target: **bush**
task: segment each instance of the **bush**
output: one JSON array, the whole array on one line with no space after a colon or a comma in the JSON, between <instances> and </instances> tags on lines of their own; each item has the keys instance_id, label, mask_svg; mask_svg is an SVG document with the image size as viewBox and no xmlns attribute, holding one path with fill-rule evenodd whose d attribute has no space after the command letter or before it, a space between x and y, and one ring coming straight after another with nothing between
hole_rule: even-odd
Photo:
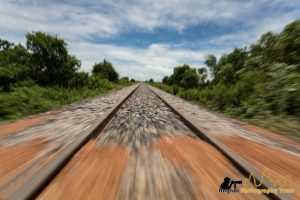
<instances>
[{"instance_id":1,"label":"bush","mask_svg":"<svg viewBox=\"0 0 300 200\"><path fill-rule=\"evenodd\" d=\"M88 73L82 72L78 72L74 74L72 78L68 81L68 86L72 88L81 88L87 86L89 82L89 77Z\"/></svg>"},{"instance_id":2,"label":"bush","mask_svg":"<svg viewBox=\"0 0 300 200\"><path fill-rule=\"evenodd\" d=\"M102 79L101 77L97 76L91 76L90 80L89 78L88 88L91 89L98 89L96 88L103 89L112 89L116 84L113 83L108 81L107 79Z\"/></svg>"},{"instance_id":3,"label":"bush","mask_svg":"<svg viewBox=\"0 0 300 200\"><path fill-rule=\"evenodd\" d=\"M128 85L130 82L129 83L129 78L127 77L122 77L119 81L120 84L124 85Z\"/></svg>"},{"instance_id":4,"label":"bush","mask_svg":"<svg viewBox=\"0 0 300 200\"><path fill-rule=\"evenodd\" d=\"M31 88L15 88L13 92L9 93L0 93L0 102L1 100L0 109L0 120L14 119L17 118L27 115L35 113L40 112L53 108L55 105L46 98L43 98L44 89L40 87L36 86L35 86Z\"/></svg>"},{"instance_id":5,"label":"bush","mask_svg":"<svg viewBox=\"0 0 300 200\"><path fill-rule=\"evenodd\" d=\"M94 83L98 86L96 88L94 84L91 88L86 87L74 88L64 88L56 86L47 87L43 87L36 85L29 87L20 87L14 88L13 92L7 93L0 93L0 121L5 120L15 119L26 116L32 114L46 111L77 101L81 100L88 97L93 97L98 95L111 89L118 87L120 85L113 84L107 80L99 79L94 79Z\"/></svg>"},{"instance_id":6,"label":"bush","mask_svg":"<svg viewBox=\"0 0 300 200\"><path fill-rule=\"evenodd\" d=\"M104 59L104 61L100 63L96 63L93 67L92 72L94 76L98 76L102 79L106 79L113 82L117 82L118 80L119 75L118 74L115 70L112 64Z\"/></svg>"}]
</instances>

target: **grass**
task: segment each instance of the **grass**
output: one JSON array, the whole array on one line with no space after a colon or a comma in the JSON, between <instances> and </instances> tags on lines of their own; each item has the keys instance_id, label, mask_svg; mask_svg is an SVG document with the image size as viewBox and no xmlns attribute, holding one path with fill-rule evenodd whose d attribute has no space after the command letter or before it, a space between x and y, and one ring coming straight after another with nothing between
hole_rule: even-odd
<instances>
[{"instance_id":1,"label":"grass","mask_svg":"<svg viewBox=\"0 0 300 200\"><path fill-rule=\"evenodd\" d=\"M264 116L254 116L253 118L249 119L240 119L242 120L265 128L289 137L297 141L298 142L300 142L300 122L299 124L300 119L295 117L290 116L276 115L266 115Z\"/></svg>"},{"instance_id":2,"label":"grass","mask_svg":"<svg viewBox=\"0 0 300 200\"><path fill-rule=\"evenodd\" d=\"M226 116L234 118L255 125L262 127L286 136L300 143L300 118L295 116L287 115L273 115L269 112L254 113L251 117L243 115L239 115L238 112L228 113L230 112L221 112L211 107L206 106L200 103L199 101L191 100L191 94L187 96L182 96L180 90L181 88L172 87L164 84L154 83L152 85L167 92L171 94L175 94L180 97L184 99L194 103L200 106L223 114Z\"/></svg>"},{"instance_id":3,"label":"grass","mask_svg":"<svg viewBox=\"0 0 300 200\"><path fill-rule=\"evenodd\" d=\"M13 91L8 93L4 92L0 92L0 122L18 119L27 116L34 114L43 112L62 107L63 106L75 102L88 98L94 97L104 93L112 89L121 88L127 85L116 84L108 82L103 84L102 87L94 88L82 87L84 88L75 89L56 87L43 87L36 85L29 87L17 87L13 89Z\"/></svg>"}]
</instances>

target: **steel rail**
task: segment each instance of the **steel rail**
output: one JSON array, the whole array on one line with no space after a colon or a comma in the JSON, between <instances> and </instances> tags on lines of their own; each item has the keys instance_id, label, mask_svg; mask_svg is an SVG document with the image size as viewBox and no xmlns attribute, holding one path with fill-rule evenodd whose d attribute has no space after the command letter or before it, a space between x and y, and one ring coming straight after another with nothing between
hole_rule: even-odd
<instances>
[{"instance_id":1,"label":"steel rail","mask_svg":"<svg viewBox=\"0 0 300 200\"><path fill-rule=\"evenodd\" d=\"M246 177L248 177L251 173L256 180L256 182L261 179L262 175L253 165L246 160L239 156L223 143L218 140L214 137L206 130L197 123L190 117L182 113L169 102L166 98L159 94L154 90L152 86L147 85L147 87L163 101L172 111L178 115L181 119L192 131L196 133L197 136L206 141L212 145L228 159L236 168L236 169ZM270 193L265 195L271 199L280 199L285 200L294 199L289 195L284 193L280 193L274 194L275 193ZM264 181L260 187L257 188L261 189L278 189L268 180L264 179ZM254 184L254 179L250 181Z\"/></svg>"},{"instance_id":2,"label":"steel rail","mask_svg":"<svg viewBox=\"0 0 300 200\"><path fill-rule=\"evenodd\" d=\"M59 154L51 161L44 167L35 174L35 175L7 199L12 200L25 200L34 199L55 177L61 170L80 149L96 134L102 131L123 104L134 92L139 86L139 84L137 84L128 95L119 101L116 105L111 108L102 116L89 128L87 130L83 131L82 136L64 148L60 154Z\"/></svg>"}]
</instances>

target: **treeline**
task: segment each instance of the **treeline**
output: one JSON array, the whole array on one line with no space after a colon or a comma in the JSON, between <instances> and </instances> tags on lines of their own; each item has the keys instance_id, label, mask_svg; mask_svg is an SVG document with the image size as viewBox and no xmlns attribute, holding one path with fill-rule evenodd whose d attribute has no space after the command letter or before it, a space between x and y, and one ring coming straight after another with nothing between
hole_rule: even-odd
<instances>
[{"instance_id":1,"label":"treeline","mask_svg":"<svg viewBox=\"0 0 300 200\"><path fill-rule=\"evenodd\" d=\"M37 84L41 86L52 86L54 85L62 87L83 87L87 86L91 88L98 87L96 81L105 79L111 82L119 82L119 76L111 63L105 60L103 62L95 64L92 71L92 75L87 74L89 73L79 71L81 63L75 56L69 54L66 43L63 39L41 32L34 32L26 34L26 48L20 44L16 45L8 41L0 39L0 86L4 92L10 92L13 85L32 84ZM120 80L129 81L127 77Z\"/></svg>"},{"instance_id":2,"label":"treeline","mask_svg":"<svg viewBox=\"0 0 300 200\"><path fill-rule=\"evenodd\" d=\"M1 39L0 42L0 120L17 118L26 115L47 110L88 97L97 95L110 89L123 85L129 84L130 82L128 77L119 78L119 75L111 63L105 60L94 65L91 74L80 71L81 61L74 56L69 54L67 47L67 43L61 38L41 32L34 32L26 34L26 45L17 44ZM136 81L132 78L131 82Z\"/></svg>"},{"instance_id":3,"label":"treeline","mask_svg":"<svg viewBox=\"0 0 300 200\"><path fill-rule=\"evenodd\" d=\"M262 116L275 115L300 117L300 20L296 20L285 27L281 33L277 34L270 32L262 35L258 42L246 48L236 48L230 53L222 56L218 59L213 55L208 55L205 60L206 68L196 69L186 65L175 67L172 75L164 77L162 81L166 86L159 86L186 99L196 101L214 110L221 111L233 116L237 116L243 118L252 118L259 115Z\"/></svg>"}]
</instances>

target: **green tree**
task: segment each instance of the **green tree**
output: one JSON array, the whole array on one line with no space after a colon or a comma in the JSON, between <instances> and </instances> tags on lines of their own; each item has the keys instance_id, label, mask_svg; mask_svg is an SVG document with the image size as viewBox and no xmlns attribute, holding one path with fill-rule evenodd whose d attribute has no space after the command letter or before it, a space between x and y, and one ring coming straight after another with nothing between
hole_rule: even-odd
<instances>
[{"instance_id":1,"label":"green tree","mask_svg":"<svg viewBox=\"0 0 300 200\"><path fill-rule=\"evenodd\" d=\"M117 82L119 77L118 73L117 73L112 64L104 59L103 62L99 63L97 63L93 66L92 73L92 74L100 77L104 79L106 79L113 82Z\"/></svg>"},{"instance_id":2,"label":"green tree","mask_svg":"<svg viewBox=\"0 0 300 200\"><path fill-rule=\"evenodd\" d=\"M14 44L6 40L0 39L0 51L1 51L5 50L10 49L15 46Z\"/></svg>"},{"instance_id":3,"label":"green tree","mask_svg":"<svg viewBox=\"0 0 300 200\"><path fill-rule=\"evenodd\" d=\"M89 74L85 72L76 72L70 80L69 79L68 85L69 87L76 88L81 88L88 85L89 81Z\"/></svg>"},{"instance_id":4,"label":"green tree","mask_svg":"<svg viewBox=\"0 0 300 200\"><path fill-rule=\"evenodd\" d=\"M282 32L278 35L276 44L274 46L277 58L277 61L286 63L290 65L298 65L298 69L300 70L300 64L299 66L300 60L300 20L297 20L287 25Z\"/></svg>"},{"instance_id":5,"label":"green tree","mask_svg":"<svg viewBox=\"0 0 300 200\"><path fill-rule=\"evenodd\" d=\"M215 56L211 54L209 56L208 54L205 58L205 61L204 62L209 68L212 75L215 75L216 68L217 62L217 60Z\"/></svg>"},{"instance_id":6,"label":"green tree","mask_svg":"<svg viewBox=\"0 0 300 200\"><path fill-rule=\"evenodd\" d=\"M122 77L121 79L127 82L129 82L129 77L125 76L126 77Z\"/></svg>"},{"instance_id":7,"label":"green tree","mask_svg":"<svg viewBox=\"0 0 300 200\"><path fill-rule=\"evenodd\" d=\"M169 85L173 85L174 83L174 74L173 74L169 76L167 83Z\"/></svg>"},{"instance_id":8,"label":"green tree","mask_svg":"<svg viewBox=\"0 0 300 200\"><path fill-rule=\"evenodd\" d=\"M125 76L125 77L120 78L119 83L124 84L128 84L129 82L129 77Z\"/></svg>"},{"instance_id":9,"label":"green tree","mask_svg":"<svg viewBox=\"0 0 300 200\"><path fill-rule=\"evenodd\" d=\"M40 83L46 85L53 84L57 84L66 86L68 82L72 77L76 71L80 68L80 61L74 56L68 55L67 45L65 41L55 36L40 32L33 32L26 35L27 40L26 43L27 48L31 54L31 72L33 77Z\"/></svg>"},{"instance_id":10,"label":"green tree","mask_svg":"<svg viewBox=\"0 0 300 200\"><path fill-rule=\"evenodd\" d=\"M181 79L179 85L180 86L186 89L195 88L198 86L199 78L197 74L197 73L196 69L192 68L194 69L189 69L185 70L185 71L182 78Z\"/></svg>"},{"instance_id":11,"label":"green tree","mask_svg":"<svg viewBox=\"0 0 300 200\"><path fill-rule=\"evenodd\" d=\"M163 76L162 83L167 84L168 84L168 78L170 77L166 76L164 78Z\"/></svg>"},{"instance_id":12,"label":"green tree","mask_svg":"<svg viewBox=\"0 0 300 200\"><path fill-rule=\"evenodd\" d=\"M2 86L3 90L9 93L12 89L12 84L13 84L19 81L22 81L29 78L28 75L29 67L28 69L29 63L29 54L25 48L21 45L15 45L5 40L0 40L0 86Z\"/></svg>"},{"instance_id":13,"label":"green tree","mask_svg":"<svg viewBox=\"0 0 300 200\"><path fill-rule=\"evenodd\" d=\"M205 86L208 76L207 69L205 68L200 68L198 69L199 81L199 85L201 86Z\"/></svg>"},{"instance_id":14,"label":"green tree","mask_svg":"<svg viewBox=\"0 0 300 200\"><path fill-rule=\"evenodd\" d=\"M173 73L173 84L175 84L179 85L181 80L184 76L185 71L189 69L190 69L189 65L183 64L185 65L179 66L174 68Z\"/></svg>"},{"instance_id":15,"label":"green tree","mask_svg":"<svg viewBox=\"0 0 300 200\"><path fill-rule=\"evenodd\" d=\"M207 71L203 68L198 69L197 73L191 68L187 66L180 66L175 68L173 74L170 75L167 82L171 86L161 85L161 88L188 100L197 101L211 109L224 112L232 116L236 116L242 118L254 118L253 121L260 122L264 125L270 125L276 123L276 127L281 127L282 132L290 134L300 138L295 132L299 132L300 127L296 125L299 120L300 114L300 19L288 24L279 34L270 32L263 34L257 42L253 44L248 48L237 48L227 54L221 56L218 61L214 55L209 55L204 59L212 78L207 85ZM199 88L190 89L196 86L196 82L197 78L196 73L199 79L198 83ZM281 121L286 121L286 123L281 123Z\"/></svg>"},{"instance_id":16,"label":"green tree","mask_svg":"<svg viewBox=\"0 0 300 200\"><path fill-rule=\"evenodd\" d=\"M276 44L277 36L271 32L269 32L267 33L262 35L259 40L256 44L251 45L250 50L250 54L252 57L256 57L256 59L258 59L264 62L275 61L273 60L278 58L276 58L276 54L274 51L274 45Z\"/></svg>"},{"instance_id":17,"label":"green tree","mask_svg":"<svg viewBox=\"0 0 300 200\"><path fill-rule=\"evenodd\" d=\"M239 49L235 48L233 52L226 55L223 55L220 59L215 68L214 75L214 81L217 82L222 82L225 84L235 84L238 79L238 74L237 72L244 67L245 62L248 58L248 53L246 49L245 48Z\"/></svg>"}]
</instances>

